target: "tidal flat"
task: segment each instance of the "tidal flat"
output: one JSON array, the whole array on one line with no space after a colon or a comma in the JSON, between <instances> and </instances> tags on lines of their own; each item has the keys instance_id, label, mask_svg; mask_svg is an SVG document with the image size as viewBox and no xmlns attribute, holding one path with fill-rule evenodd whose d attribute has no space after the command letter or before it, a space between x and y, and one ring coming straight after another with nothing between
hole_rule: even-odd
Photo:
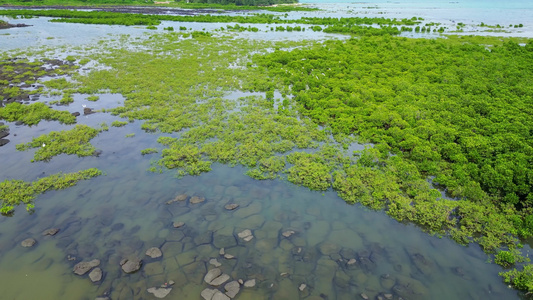
<instances>
[{"instance_id":1,"label":"tidal flat","mask_svg":"<svg viewBox=\"0 0 533 300\"><path fill-rule=\"evenodd\" d=\"M446 231L427 222L419 226L391 219L378 203L375 211L342 199L371 206L384 197L377 192L402 194L398 180L379 168L380 157L369 144L366 151L354 153L346 149L362 148L363 139L339 133L300 113L302 109L293 97L291 85L281 83L258 66L263 62L260 57L272 52L321 46L322 41L268 41L237 38L230 34L197 31L104 36L98 43L69 47L62 46L2 53L2 60L19 57L32 61L61 58L75 66L54 77L37 79L43 89L25 105L43 103L55 110L77 114L76 123L69 125L38 110L34 113L43 120L29 127L22 122L6 121L10 142L1 147L2 180L20 179L29 182L54 174L96 168L104 174L61 191L48 191L35 199L32 215L16 206L11 217L0 218L0 279L7 284L4 293L8 299L94 299L101 296L113 299L153 299L155 294L186 299L201 299L201 294L230 293L237 299L344 299L358 297L397 299L511 299L521 297L497 276L503 268L487 262L492 259L475 242L465 247L449 239ZM428 201L440 195L422 175L417 178L404 178ZM361 181L350 195L339 183L357 167ZM76 150L52 134L59 130L78 147L80 137L89 144ZM295 63L274 72L294 72ZM30 248L20 245L29 238L36 241ZM75 131L82 125L93 129L91 133ZM25 149L30 142L38 149ZM333 187L344 192L339 198ZM513 238L502 242L513 245ZM49 148L52 153L41 160ZM60 229L51 236L50 229ZM82 264L97 259L99 263Z\"/></svg>"}]
</instances>

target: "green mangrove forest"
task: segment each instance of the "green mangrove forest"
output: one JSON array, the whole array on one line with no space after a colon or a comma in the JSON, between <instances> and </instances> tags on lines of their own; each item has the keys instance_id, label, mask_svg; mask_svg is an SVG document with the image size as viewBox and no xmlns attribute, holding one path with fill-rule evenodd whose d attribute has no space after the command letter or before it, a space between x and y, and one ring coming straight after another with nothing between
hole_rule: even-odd
<instances>
[{"instance_id":1,"label":"green mangrove forest","mask_svg":"<svg viewBox=\"0 0 533 300\"><path fill-rule=\"evenodd\" d=\"M418 26L422 20L418 18L400 20L373 18L305 18L290 20L266 14L247 16L200 15L194 16L132 15L119 13L52 10L1 10L2 15L56 17L56 21L94 24L157 25L162 21L323 25L326 32L343 32L358 36L347 40L273 42L245 40L202 32L164 32L134 42L124 36L120 38L148 51L127 49L101 43L97 51L76 49L71 62L56 71L70 76L70 80L58 79L43 83L42 91L63 96L65 105L73 94L83 94L98 102L98 94L119 93L127 99L123 106L104 110L123 119L111 125L117 128L140 119L144 131L158 134L157 144L138 154L154 156L151 172L175 171L178 178L210 171L213 163L246 166L248 176L260 180L282 179L317 191L334 190L348 203L359 203L372 209L381 210L400 222L413 222L432 234L447 236L461 244L478 243L499 264L508 268L520 267L501 274L506 282L521 290L533 293L533 267L520 252L523 240L533 236L533 51L533 42L489 37L454 37L434 39L397 38L402 26ZM49 120L71 125L72 129L44 134L16 147L21 151L35 150L34 161L48 161L61 154L84 156L98 155L90 140L109 129L105 123L99 128L77 124L73 116L40 103L25 105L14 102L0 107L0 119L30 125ZM26 204L31 211L34 195L50 189L61 189L102 172L92 169L73 174L54 175L35 182L5 181L0 184L3 214L12 213L17 204ZM3 80L2 100L27 95L27 91L7 85L24 70L28 80L38 80L34 75L41 72L38 61L6 61L8 53L3 53L1 68L14 75ZM90 60L106 67L79 74L76 67ZM368 144L364 151L348 151L352 142ZM236 90L246 94L236 100L224 96Z\"/></svg>"}]
</instances>

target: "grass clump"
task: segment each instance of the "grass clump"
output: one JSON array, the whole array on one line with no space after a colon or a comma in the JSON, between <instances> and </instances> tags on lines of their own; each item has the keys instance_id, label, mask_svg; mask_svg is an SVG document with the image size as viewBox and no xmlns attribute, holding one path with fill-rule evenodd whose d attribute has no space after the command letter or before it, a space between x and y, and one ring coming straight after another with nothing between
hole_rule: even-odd
<instances>
[{"instance_id":1,"label":"grass clump","mask_svg":"<svg viewBox=\"0 0 533 300\"><path fill-rule=\"evenodd\" d=\"M122 127L128 124L128 122L126 121L113 121L111 124L112 127Z\"/></svg>"},{"instance_id":2,"label":"grass clump","mask_svg":"<svg viewBox=\"0 0 533 300\"><path fill-rule=\"evenodd\" d=\"M527 295L533 293L533 265L527 263L522 270L513 269L513 270L506 272L501 272L500 274L504 279L505 282L520 290L527 291Z\"/></svg>"},{"instance_id":3,"label":"grass clump","mask_svg":"<svg viewBox=\"0 0 533 300\"><path fill-rule=\"evenodd\" d=\"M81 180L86 180L103 174L101 171L95 168L85 170L74 173L65 174L61 173L42 178L33 182L27 182L20 180L5 180L0 183L0 202L1 200L0 213L3 215L12 215L16 206L21 204L25 204L28 211L32 211L34 207L34 200L36 196L50 190L56 190L65 189L74 185Z\"/></svg>"},{"instance_id":4,"label":"grass clump","mask_svg":"<svg viewBox=\"0 0 533 300\"><path fill-rule=\"evenodd\" d=\"M16 102L14 102L0 108L0 118L10 122L19 121L27 125L37 125L42 120L56 120L64 124L72 124L76 123L76 117L66 111L59 111L51 109L46 105L39 102L27 105Z\"/></svg>"},{"instance_id":5,"label":"grass clump","mask_svg":"<svg viewBox=\"0 0 533 300\"><path fill-rule=\"evenodd\" d=\"M144 155L152 154L154 153L158 153L158 150L155 148L149 148L141 150L141 154Z\"/></svg>"},{"instance_id":6,"label":"grass clump","mask_svg":"<svg viewBox=\"0 0 533 300\"><path fill-rule=\"evenodd\" d=\"M72 129L58 132L54 131L48 134L42 135L36 138L33 138L31 143L21 144L16 145L16 150L23 151L34 148L38 148L34 155L32 162L39 161L48 161L53 157L62 154L76 155L80 157L87 156L91 156L95 154L96 148L89 143L90 140L100 133L101 130L95 129L85 125L76 125L76 127Z\"/></svg>"}]
</instances>

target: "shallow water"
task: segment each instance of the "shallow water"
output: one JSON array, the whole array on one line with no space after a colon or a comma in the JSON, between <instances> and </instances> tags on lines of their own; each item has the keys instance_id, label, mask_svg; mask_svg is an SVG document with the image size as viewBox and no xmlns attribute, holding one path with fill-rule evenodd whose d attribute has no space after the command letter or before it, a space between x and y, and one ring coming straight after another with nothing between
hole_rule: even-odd
<instances>
[{"instance_id":1,"label":"shallow water","mask_svg":"<svg viewBox=\"0 0 533 300\"><path fill-rule=\"evenodd\" d=\"M160 134L151 134L140 130L141 120L119 128L111 127L91 141L103 153L98 157L57 156L49 162L30 163L34 150L16 151L15 146L41 134L69 128L56 122L43 122L32 128L7 123L11 127L10 143L0 148L0 179L21 179L29 181L62 171L70 172L93 167L101 168L107 175L85 181L64 191L51 191L36 198L36 212L30 215L20 206L13 217L0 217L0 278L3 299L91 299L108 293L112 299L153 299L146 289L172 280L176 282L167 299L200 299L200 292L210 286L202 280L207 271L214 267L208 263L214 257L221 263L221 270L235 280L257 279L254 288L242 288L236 299L355 299L363 293L373 300L377 295L391 294L398 299L519 299L516 291L508 288L497 275L501 267L487 262L489 257L476 246L462 247L447 239L428 235L416 226L396 222L381 212L371 211L358 205L348 205L332 192L315 192L280 181L256 181L244 175L245 169L215 164L211 173L178 179L172 171L156 174L147 171L159 154L140 156L140 150L151 147L161 148L156 141ZM94 42L111 34L125 33L133 37L146 37L149 30L135 27L49 23L45 18L25 20L35 27L10 29L10 35L0 37L2 50L42 46L77 45ZM74 104L57 108L74 112L83 110L82 104L98 110L123 104L123 96L103 94L97 102L90 102L80 95L74 95ZM72 268L78 262L99 258L104 275L101 282L93 285L87 276L73 275ZM304 33L241 33L245 36L265 39L324 38L334 36L308 31ZM103 122L109 123L120 118L103 113L78 117L78 123L96 127ZM119 263L122 258L143 258L143 265L139 272L129 275L122 272ZM205 202L193 205L188 201L164 204L180 194L205 197ZM144 254L149 247L160 247L163 253L162 258L152 259ZM220 28L221 24L192 23L187 25L196 30ZM20 241L32 237L38 241L34 248L21 248ZM247 242L237 236L245 229L251 229L254 238ZM57 236L42 236L43 231L52 227L61 229ZM407 5L401 16L424 10ZM378 6L393 10L397 2L379 2ZM223 206L229 203L240 204L236 210L228 211ZM221 248L236 258L226 259L219 254ZM185 221L185 227L176 229L171 224ZM289 230L296 232L287 239L282 233ZM333 15L344 4L333 4ZM241 93L232 93L229 98L241 97ZM369 7L373 3L352 3ZM42 97L39 101L50 101L55 99ZM349 151L362 149L360 144ZM310 17L314 13L300 13ZM301 284L307 285L301 292Z\"/></svg>"},{"instance_id":2,"label":"shallow water","mask_svg":"<svg viewBox=\"0 0 533 300\"><path fill-rule=\"evenodd\" d=\"M359 206L348 206L332 192L317 193L279 181L256 181L245 176L242 168L217 165L212 172L198 177L174 178L171 173L159 174L148 173L149 157L139 157L138 152L150 137L135 136L129 146L104 155L97 164L105 166L107 175L88 181L62 192L49 192L37 199L37 212L31 216L20 210L11 218L3 218L0 222L1 249L2 253L0 274L6 299L89 299L109 291L112 299L151 299L145 289L173 280L177 283L170 294L181 299L199 299L200 291L209 286L201 280L210 267L208 261L215 257L222 264L221 269L233 279L257 279L257 287L249 289L245 288L236 299L297 299L309 295L325 295L330 299L346 299L365 292L370 298L379 293L391 293L397 296L410 291L400 285L415 285L419 294L402 295L406 299L511 299L516 297L516 292L505 287L497 275L499 267L485 262L487 258L476 246L462 247L447 239L429 236L414 226L395 222L381 212L369 211ZM70 272L75 262L96 259L100 259L105 278L96 286L85 276L77 276ZM127 275L120 270L119 262L123 257L141 257L145 264L137 274ZM182 203L164 204L179 194L205 197L206 201L200 204ZM151 259L143 254L147 249L154 246L162 248L163 258ZM29 236L37 239L39 244L29 249L22 248L18 243ZM251 229L255 238L246 243L236 235L245 229ZM55 237L42 237L41 232L52 227L61 228ZM221 247L236 258L227 261L218 254ZM223 209L226 203L235 203L241 206L232 212ZM295 234L287 239L280 234L287 230L295 230ZM172 222L184 221L186 225L178 229L172 228ZM301 283L308 285L305 291L298 292ZM75 256L77 261L67 261L67 255ZM357 262L351 266L346 263L353 257Z\"/></svg>"}]
</instances>

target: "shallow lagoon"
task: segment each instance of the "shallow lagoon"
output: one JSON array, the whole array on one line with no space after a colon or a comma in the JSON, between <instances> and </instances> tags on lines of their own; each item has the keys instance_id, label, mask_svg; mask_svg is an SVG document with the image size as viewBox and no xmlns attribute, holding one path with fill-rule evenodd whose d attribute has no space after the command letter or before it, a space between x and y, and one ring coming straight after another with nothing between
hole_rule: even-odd
<instances>
[{"instance_id":1,"label":"shallow lagoon","mask_svg":"<svg viewBox=\"0 0 533 300\"><path fill-rule=\"evenodd\" d=\"M396 222L381 212L370 211L358 205L348 205L332 192L318 193L280 181L257 181L245 176L243 168L216 165L211 172L200 176L177 179L172 171L156 174L147 171L155 156L139 154L142 149L159 146L155 141L160 134L150 134L140 130L140 121L102 133L91 143L104 152L98 157L80 158L62 155L49 162L30 163L33 151L21 152L15 150L15 144L29 141L32 136L67 128L55 122L44 122L33 128L11 124L10 143L0 149L1 180L8 178L31 180L61 171L69 172L92 167L99 167L107 175L82 182L68 190L48 192L36 199L36 212L30 216L20 207L12 218L0 217L0 278L5 299L91 299L109 293L111 299L154 299L145 289L172 281L176 282L168 298L200 299L200 292L210 286L202 280L208 270L215 267L208 262L214 257L221 264L220 269L234 280L257 279L254 288L242 288L236 299L346 299L359 298L362 292L371 299L388 294L406 299L518 299L516 290L508 289L497 274L502 268L487 262L489 258L476 246L462 247L446 238L429 236L416 226ZM79 39L79 43L90 43L119 30L141 37L150 31L140 28L76 25L86 30L91 39ZM101 282L93 284L86 275L81 277L71 273L76 262L100 259L104 276ZM95 108L109 108L123 102L121 95L102 95L96 103L85 102L82 96L75 96L75 102L64 109L80 111L83 103ZM129 275L121 271L119 262L126 257L140 257L144 262L139 272ZM119 119L108 114L99 113L77 118L79 124L94 125ZM143 254L149 247L159 247L164 255L154 260ZM20 242L29 237L37 239L37 245L28 249L20 247ZM237 236L245 229L251 230L254 238L247 242ZM189 200L166 205L168 201L181 194L188 194ZM50 228L61 228L56 236L42 236L42 232ZM190 196L204 197L205 201L198 204L190 203ZM223 207L229 203L239 204L237 210L229 211ZM220 248L235 258L226 259L220 255ZM55 45L53 39L45 39L41 45ZM185 222L185 227L173 228L173 222ZM289 230L296 232L287 238L281 234ZM42 22L43 18L28 21ZM62 42L71 42L66 36ZM301 292L301 284L307 285Z\"/></svg>"}]
</instances>

